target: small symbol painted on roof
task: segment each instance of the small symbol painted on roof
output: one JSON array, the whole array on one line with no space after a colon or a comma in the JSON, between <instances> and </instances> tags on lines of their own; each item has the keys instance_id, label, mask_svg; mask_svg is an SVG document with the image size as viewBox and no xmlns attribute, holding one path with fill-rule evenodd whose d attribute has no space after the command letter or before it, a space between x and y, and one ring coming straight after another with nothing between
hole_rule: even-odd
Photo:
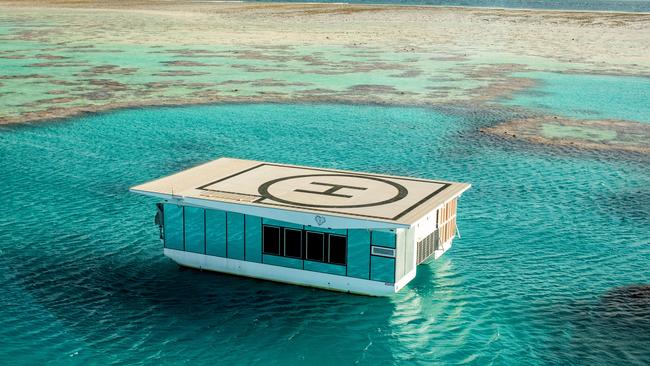
<instances>
[{"instance_id":1,"label":"small symbol painted on roof","mask_svg":"<svg viewBox=\"0 0 650 366\"><path fill-rule=\"evenodd\" d=\"M325 217L318 215L314 217L315 221L319 226L323 225L326 221Z\"/></svg>"}]
</instances>

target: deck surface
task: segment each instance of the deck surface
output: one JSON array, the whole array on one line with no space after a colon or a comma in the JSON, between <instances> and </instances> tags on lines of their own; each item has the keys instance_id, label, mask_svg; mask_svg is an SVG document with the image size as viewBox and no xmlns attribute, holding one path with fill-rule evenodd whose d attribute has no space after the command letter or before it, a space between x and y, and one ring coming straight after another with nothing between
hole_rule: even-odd
<instances>
[{"instance_id":1,"label":"deck surface","mask_svg":"<svg viewBox=\"0 0 650 366\"><path fill-rule=\"evenodd\" d=\"M440 205L469 188L469 184L403 177L296 166L226 158L222 158L176 174L131 188L137 192L188 197L216 201L264 206L358 218L365 218L405 224L410 224Z\"/></svg>"}]
</instances>

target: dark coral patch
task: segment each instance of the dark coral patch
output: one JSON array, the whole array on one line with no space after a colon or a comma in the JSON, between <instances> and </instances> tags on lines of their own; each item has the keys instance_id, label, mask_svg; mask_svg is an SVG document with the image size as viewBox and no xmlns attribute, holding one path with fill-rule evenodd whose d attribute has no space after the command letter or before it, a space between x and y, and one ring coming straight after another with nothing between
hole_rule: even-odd
<instances>
[{"instance_id":1,"label":"dark coral patch","mask_svg":"<svg viewBox=\"0 0 650 366\"><path fill-rule=\"evenodd\" d=\"M179 60L177 61L162 61L161 63L165 64L167 66L191 67L199 67L218 66L222 66L218 64L209 64L195 61L183 60Z\"/></svg>"},{"instance_id":2,"label":"dark coral patch","mask_svg":"<svg viewBox=\"0 0 650 366\"><path fill-rule=\"evenodd\" d=\"M150 53L170 53L177 57L188 57L192 58L201 57L218 57L223 55L223 53L209 50L199 49L179 49L175 50L159 51L154 51Z\"/></svg>"},{"instance_id":3,"label":"dark coral patch","mask_svg":"<svg viewBox=\"0 0 650 366\"><path fill-rule=\"evenodd\" d=\"M220 92L217 90L202 90L200 91L196 91L191 93L192 97L211 99L216 98L220 96Z\"/></svg>"},{"instance_id":4,"label":"dark coral patch","mask_svg":"<svg viewBox=\"0 0 650 366\"><path fill-rule=\"evenodd\" d=\"M50 60L54 60L67 59L71 57L69 57L56 55L46 54L39 54L35 55L35 58Z\"/></svg>"},{"instance_id":5,"label":"dark coral patch","mask_svg":"<svg viewBox=\"0 0 650 366\"><path fill-rule=\"evenodd\" d=\"M37 101L37 103L44 104L52 104L52 103L56 104L67 103L72 102L76 100L76 98L66 97L59 97L61 98L56 98L42 99Z\"/></svg>"},{"instance_id":6,"label":"dark coral patch","mask_svg":"<svg viewBox=\"0 0 650 366\"><path fill-rule=\"evenodd\" d=\"M438 56L430 57L429 59L433 61L447 61L451 62L466 61L468 58L466 56L460 55L451 55L449 56Z\"/></svg>"},{"instance_id":7,"label":"dark coral patch","mask_svg":"<svg viewBox=\"0 0 650 366\"><path fill-rule=\"evenodd\" d=\"M75 85L79 84L76 82L65 80L51 80L47 82L49 83L49 84L65 86L69 86Z\"/></svg>"},{"instance_id":8,"label":"dark coral patch","mask_svg":"<svg viewBox=\"0 0 650 366\"><path fill-rule=\"evenodd\" d=\"M393 77L402 78L413 78L421 75L423 71L419 70L408 70L401 73L397 74L390 75Z\"/></svg>"},{"instance_id":9,"label":"dark coral patch","mask_svg":"<svg viewBox=\"0 0 650 366\"><path fill-rule=\"evenodd\" d=\"M604 209L616 213L620 218L631 220L636 220L642 225L647 224L650 220L650 187L645 186L637 188L612 193L596 194L600 202L602 202ZM650 292L650 284L648 287Z\"/></svg>"},{"instance_id":10,"label":"dark coral patch","mask_svg":"<svg viewBox=\"0 0 650 366\"><path fill-rule=\"evenodd\" d=\"M15 79L37 79L50 78L50 76L41 74L26 74L24 75L0 75L0 79L8 80Z\"/></svg>"},{"instance_id":11,"label":"dark coral patch","mask_svg":"<svg viewBox=\"0 0 650 366\"><path fill-rule=\"evenodd\" d=\"M628 317L647 322L650 326L650 284L640 284L614 288L605 293L601 298L602 310L603 315L618 317Z\"/></svg>"},{"instance_id":12,"label":"dark coral patch","mask_svg":"<svg viewBox=\"0 0 650 366\"><path fill-rule=\"evenodd\" d=\"M64 90L51 90L47 92L47 94L54 95L60 95L68 93Z\"/></svg>"},{"instance_id":13,"label":"dark coral patch","mask_svg":"<svg viewBox=\"0 0 650 366\"><path fill-rule=\"evenodd\" d=\"M91 85L96 86L100 86L106 89L111 90L119 91L122 90L127 90L129 85L114 80L106 79L91 79L87 81Z\"/></svg>"},{"instance_id":14,"label":"dark coral patch","mask_svg":"<svg viewBox=\"0 0 650 366\"><path fill-rule=\"evenodd\" d=\"M145 88L150 89L164 89L177 85L182 85L182 83L170 82L149 82L144 84Z\"/></svg>"},{"instance_id":15,"label":"dark coral patch","mask_svg":"<svg viewBox=\"0 0 650 366\"><path fill-rule=\"evenodd\" d=\"M319 58L312 56L307 55L307 56L300 57L299 60L304 62L309 66L315 66L313 67L324 66L330 64L329 62Z\"/></svg>"},{"instance_id":16,"label":"dark coral patch","mask_svg":"<svg viewBox=\"0 0 650 366\"><path fill-rule=\"evenodd\" d=\"M64 62L42 62L38 63L34 63L27 65L24 66L26 67L77 67L88 66L88 64L86 63Z\"/></svg>"},{"instance_id":17,"label":"dark coral patch","mask_svg":"<svg viewBox=\"0 0 650 366\"><path fill-rule=\"evenodd\" d=\"M204 88L213 87L217 85L216 83L202 83L198 82L200 83L184 83L184 86L188 88L189 89L200 89Z\"/></svg>"},{"instance_id":18,"label":"dark coral patch","mask_svg":"<svg viewBox=\"0 0 650 366\"><path fill-rule=\"evenodd\" d=\"M633 121L621 120L585 120L554 116L532 116L534 117L516 118L488 127L481 129L482 132L509 138L514 138L534 143L547 145L562 146L589 150L638 152L646 154L650 152L650 125ZM561 133L557 135L547 135L544 129L557 130Z\"/></svg>"},{"instance_id":19,"label":"dark coral patch","mask_svg":"<svg viewBox=\"0 0 650 366\"><path fill-rule=\"evenodd\" d=\"M253 86L264 87L277 87L300 86L307 86L312 85L308 83L294 82L284 82L279 80L273 79L260 79L251 82L249 83Z\"/></svg>"},{"instance_id":20,"label":"dark coral patch","mask_svg":"<svg viewBox=\"0 0 650 366\"><path fill-rule=\"evenodd\" d=\"M248 73L252 73L273 72L285 72L289 71L300 72L299 70L291 70L286 68L278 67L264 67L254 66L243 64L231 64L233 65L229 65L233 68L240 69Z\"/></svg>"},{"instance_id":21,"label":"dark coral patch","mask_svg":"<svg viewBox=\"0 0 650 366\"><path fill-rule=\"evenodd\" d=\"M139 68L126 68L120 67L116 65L107 64L105 65L95 66L84 70L75 76L90 76L103 74L118 75L131 75L135 73Z\"/></svg>"},{"instance_id":22,"label":"dark coral patch","mask_svg":"<svg viewBox=\"0 0 650 366\"><path fill-rule=\"evenodd\" d=\"M337 93L335 90L323 88L312 88L314 89L310 89L304 90L300 92L302 95L308 96L312 96L331 95Z\"/></svg>"},{"instance_id":23,"label":"dark coral patch","mask_svg":"<svg viewBox=\"0 0 650 366\"><path fill-rule=\"evenodd\" d=\"M157 73L152 74L155 76L193 76L206 75L210 73L208 72L201 72L185 70L172 70L168 71L164 71Z\"/></svg>"},{"instance_id":24,"label":"dark coral patch","mask_svg":"<svg viewBox=\"0 0 650 366\"><path fill-rule=\"evenodd\" d=\"M106 100L110 99L114 96L113 93L111 93L107 91L94 91L92 92L85 93L80 95L89 100Z\"/></svg>"},{"instance_id":25,"label":"dark coral patch","mask_svg":"<svg viewBox=\"0 0 650 366\"><path fill-rule=\"evenodd\" d=\"M348 88L348 91L356 93L361 93L384 94L404 94L392 86L387 85L371 84L359 84Z\"/></svg>"}]
</instances>

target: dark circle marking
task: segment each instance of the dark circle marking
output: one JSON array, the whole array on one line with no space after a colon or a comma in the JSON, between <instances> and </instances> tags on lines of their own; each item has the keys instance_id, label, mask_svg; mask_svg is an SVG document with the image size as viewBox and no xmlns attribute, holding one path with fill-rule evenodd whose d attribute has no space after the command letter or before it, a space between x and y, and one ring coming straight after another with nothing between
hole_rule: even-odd
<instances>
[{"instance_id":1,"label":"dark circle marking","mask_svg":"<svg viewBox=\"0 0 650 366\"><path fill-rule=\"evenodd\" d=\"M274 201L286 204L308 207L321 208L359 208L377 206L399 201L408 195L408 190L403 186L395 182L371 176L364 176L349 174L306 174L279 178L266 182L259 186L258 192L263 198L270 199ZM397 189L396 195L388 199L374 203L361 204L355 205L322 205L310 204L282 199L273 195L269 192L269 188L273 185L279 182L292 179L308 177L322 177L325 176L348 177L373 180L387 184Z\"/></svg>"}]
</instances>

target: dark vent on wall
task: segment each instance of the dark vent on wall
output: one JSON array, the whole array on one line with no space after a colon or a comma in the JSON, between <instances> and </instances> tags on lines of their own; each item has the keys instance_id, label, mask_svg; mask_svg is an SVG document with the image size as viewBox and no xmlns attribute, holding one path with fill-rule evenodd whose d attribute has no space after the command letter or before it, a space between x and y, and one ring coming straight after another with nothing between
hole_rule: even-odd
<instances>
[{"instance_id":1,"label":"dark vent on wall","mask_svg":"<svg viewBox=\"0 0 650 366\"><path fill-rule=\"evenodd\" d=\"M434 252L438 246L438 231L436 230L430 234L422 240L417 243L417 263L418 265L422 263L428 259Z\"/></svg>"}]
</instances>

